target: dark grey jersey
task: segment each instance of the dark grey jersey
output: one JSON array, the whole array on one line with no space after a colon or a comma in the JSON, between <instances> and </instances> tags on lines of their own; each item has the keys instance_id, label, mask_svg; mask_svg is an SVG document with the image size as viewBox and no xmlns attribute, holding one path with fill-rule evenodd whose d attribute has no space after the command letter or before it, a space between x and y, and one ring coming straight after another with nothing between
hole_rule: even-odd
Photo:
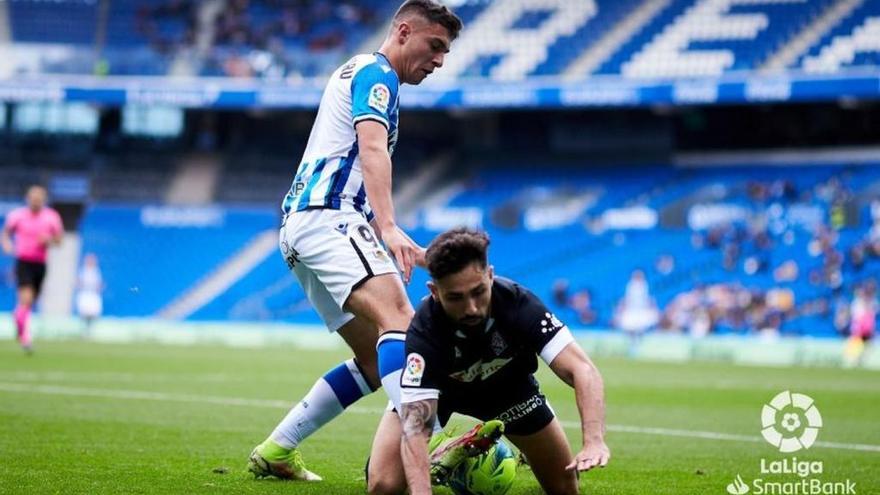
<instances>
[{"instance_id":1,"label":"dark grey jersey","mask_svg":"<svg viewBox=\"0 0 880 495\"><path fill-rule=\"evenodd\" d=\"M507 402L516 391L537 390L537 383L533 377L539 356L548 364L574 339L567 327L555 317L533 293L511 280L496 277L492 288L490 317L484 328L463 328L448 318L439 302L430 297L425 299L419 307L407 333L406 344L407 361L401 379L401 398L403 403L436 398L440 398L441 408L480 417L472 412L475 407L482 409Z\"/></svg>"}]
</instances>

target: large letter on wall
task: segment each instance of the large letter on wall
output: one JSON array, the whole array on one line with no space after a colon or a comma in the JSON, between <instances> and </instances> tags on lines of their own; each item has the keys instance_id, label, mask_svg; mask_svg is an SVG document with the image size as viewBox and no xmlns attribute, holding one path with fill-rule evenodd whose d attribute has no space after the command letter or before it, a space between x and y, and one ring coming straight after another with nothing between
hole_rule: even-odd
<instances>
[{"instance_id":1,"label":"large letter on wall","mask_svg":"<svg viewBox=\"0 0 880 495\"><path fill-rule=\"evenodd\" d=\"M728 14L733 5L752 5L776 3L806 3L807 0L700 0L650 42L628 62L623 65L622 72L625 76L633 78L666 78L679 77L718 76L734 64L734 53L729 50L700 50L688 51L689 43L701 41L746 40L755 39L761 31L767 28L769 23L768 17L762 13Z\"/></svg>"},{"instance_id":2,"label":"large letter on wall","mask_svg":"<svg viewBox=\"0 0 880 495\"><path fill-rule=\"evenodd\" d=\"M595 0L511 0L494 2L465 27L460 38L453 43L452 51L445 61L445 66L437 73L447 77L458 77L482 56L500 55L502 59L490 72L490 77L496 79L515 80L524 78L548 57L548 48L561 37L572 34L598 13ZM525 13L532 11L553 11L552 15L536 29L514 29L510 27Z\"/></svg>"},{"instance_id":3,"label":"large letter on wall","mask_svg":"<svg viewBox=\"0 0 880 495\"><path fill-rule=\"evenodd\" d=\"M819 72L830 73L837 72L842 65L852 65L857 53L880 52L880 17L868 17L863 24L855 28L851 34L847 36L835 37L830 45L823 47L820 53L814 57L806 57L803 62L803 67L806 72Z\"/></svg>"}]
</instances>

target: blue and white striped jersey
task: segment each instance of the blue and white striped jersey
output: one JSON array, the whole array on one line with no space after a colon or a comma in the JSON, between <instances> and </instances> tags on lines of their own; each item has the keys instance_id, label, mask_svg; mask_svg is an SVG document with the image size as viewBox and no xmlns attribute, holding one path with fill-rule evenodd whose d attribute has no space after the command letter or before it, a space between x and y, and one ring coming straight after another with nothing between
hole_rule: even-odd
<instances>
[{"instance_id":1,"label":"blue and white striped jersey","mask_svg":"<svg viewBox=\"0 0 880 495\"><path fill-rule=\"evenodd\" d=\"M372 220L372 213L366 195L359 156L355 124L364 120L376 120L388 129L388 153L393 153L398 134L398 105L399 79L385 56L380 53L357 55L333 73L324 91L307 146L290 190L284 199L282 208L285 214L310 209L356 210Z\"/></svg>"}]
</instances>

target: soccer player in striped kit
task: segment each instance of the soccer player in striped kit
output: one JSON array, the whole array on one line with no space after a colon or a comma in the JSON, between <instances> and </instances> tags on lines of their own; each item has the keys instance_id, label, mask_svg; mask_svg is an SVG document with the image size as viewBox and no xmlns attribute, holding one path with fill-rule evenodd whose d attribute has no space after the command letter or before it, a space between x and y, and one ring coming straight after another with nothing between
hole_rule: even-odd
<instances>
[{"instance_id":1,"label":"soccer player in striped kit","mask_svg":"<svg viewBox=\"0 0 880 495\"><path fill-rule=\"evenodd\" d=\"M64 232L61 217L55 210L47 206L47 192L42 186L34 185L29 188L26 194L26 206L15 209L7 216L0 240L5 254L15 256L15 271L17 283L17 304L13 312L17 333L17 339L25 352L32 353L32 337L30 331L30 318L33 306L40 293L46 272L48 246L60 244Z\"/></svg>"},{"instance_id":2,"label":"soccer player in striped kit","mask_svg":"<svg viewBox=\"0 0 880 495\"><path fill-rule=\"evenodd\" d=\"M287 265L295 275L330 332L337 332L353 351L354 357L323 375L301 401L295 405L267 439L252 451L248 469L256 475L311 481L322 479L307 469L297 447L306 438L353 403L382 385L399 411L401 370L404 364L404 338L414 311L406 295L402 281L408 282L414 265L424 265L424 251L397 226L392 201L392 154L398 138L399 84L419 84L440 65L463 24L448 8L432 0L406 0L395 14L388 35L377 53L356 55L332 74L326 86L305 152L283 205L284 218L280 233L280 248ZM372 466L386 465L381 456L389 452L399 457L400 435L389 439L377 432ZM400 420L387 414L379 430L387 423ZM390 441L397 449L387 448Z\"/></svg>"}]
</instances>

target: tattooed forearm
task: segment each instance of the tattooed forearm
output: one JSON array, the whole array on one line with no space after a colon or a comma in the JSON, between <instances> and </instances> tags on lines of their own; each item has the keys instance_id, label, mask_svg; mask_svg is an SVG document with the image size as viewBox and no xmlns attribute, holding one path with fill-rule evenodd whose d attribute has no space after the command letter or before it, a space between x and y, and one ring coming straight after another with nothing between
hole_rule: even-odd
<instances>
[{"instance_id":1,"label":"tattooed forearm","mask_svg":"<svg viewBox=\"0 0 880 495\"><path fill-rule=\"evenodd\" d=\"M432 494L430 479L430 462L428 454L428 442L435 419L437 410L437 399L429 399L401 405L401 418L403 433L403 437L401 441L401 457L410 491L413 495Z\"/></svg>"},{"instance_id":2,"label":"tattooed forearm","mask_svg":"<svg viewBox=\"0 0 880 495\"><path fill-rule=\"evenodd\" d=\"M402 419L403 433L405 437L410 438L420 434L429 436L435 419L437 407L437 399L431 400L425 400L402 404Z\"/></svg>"}]
</instances>

